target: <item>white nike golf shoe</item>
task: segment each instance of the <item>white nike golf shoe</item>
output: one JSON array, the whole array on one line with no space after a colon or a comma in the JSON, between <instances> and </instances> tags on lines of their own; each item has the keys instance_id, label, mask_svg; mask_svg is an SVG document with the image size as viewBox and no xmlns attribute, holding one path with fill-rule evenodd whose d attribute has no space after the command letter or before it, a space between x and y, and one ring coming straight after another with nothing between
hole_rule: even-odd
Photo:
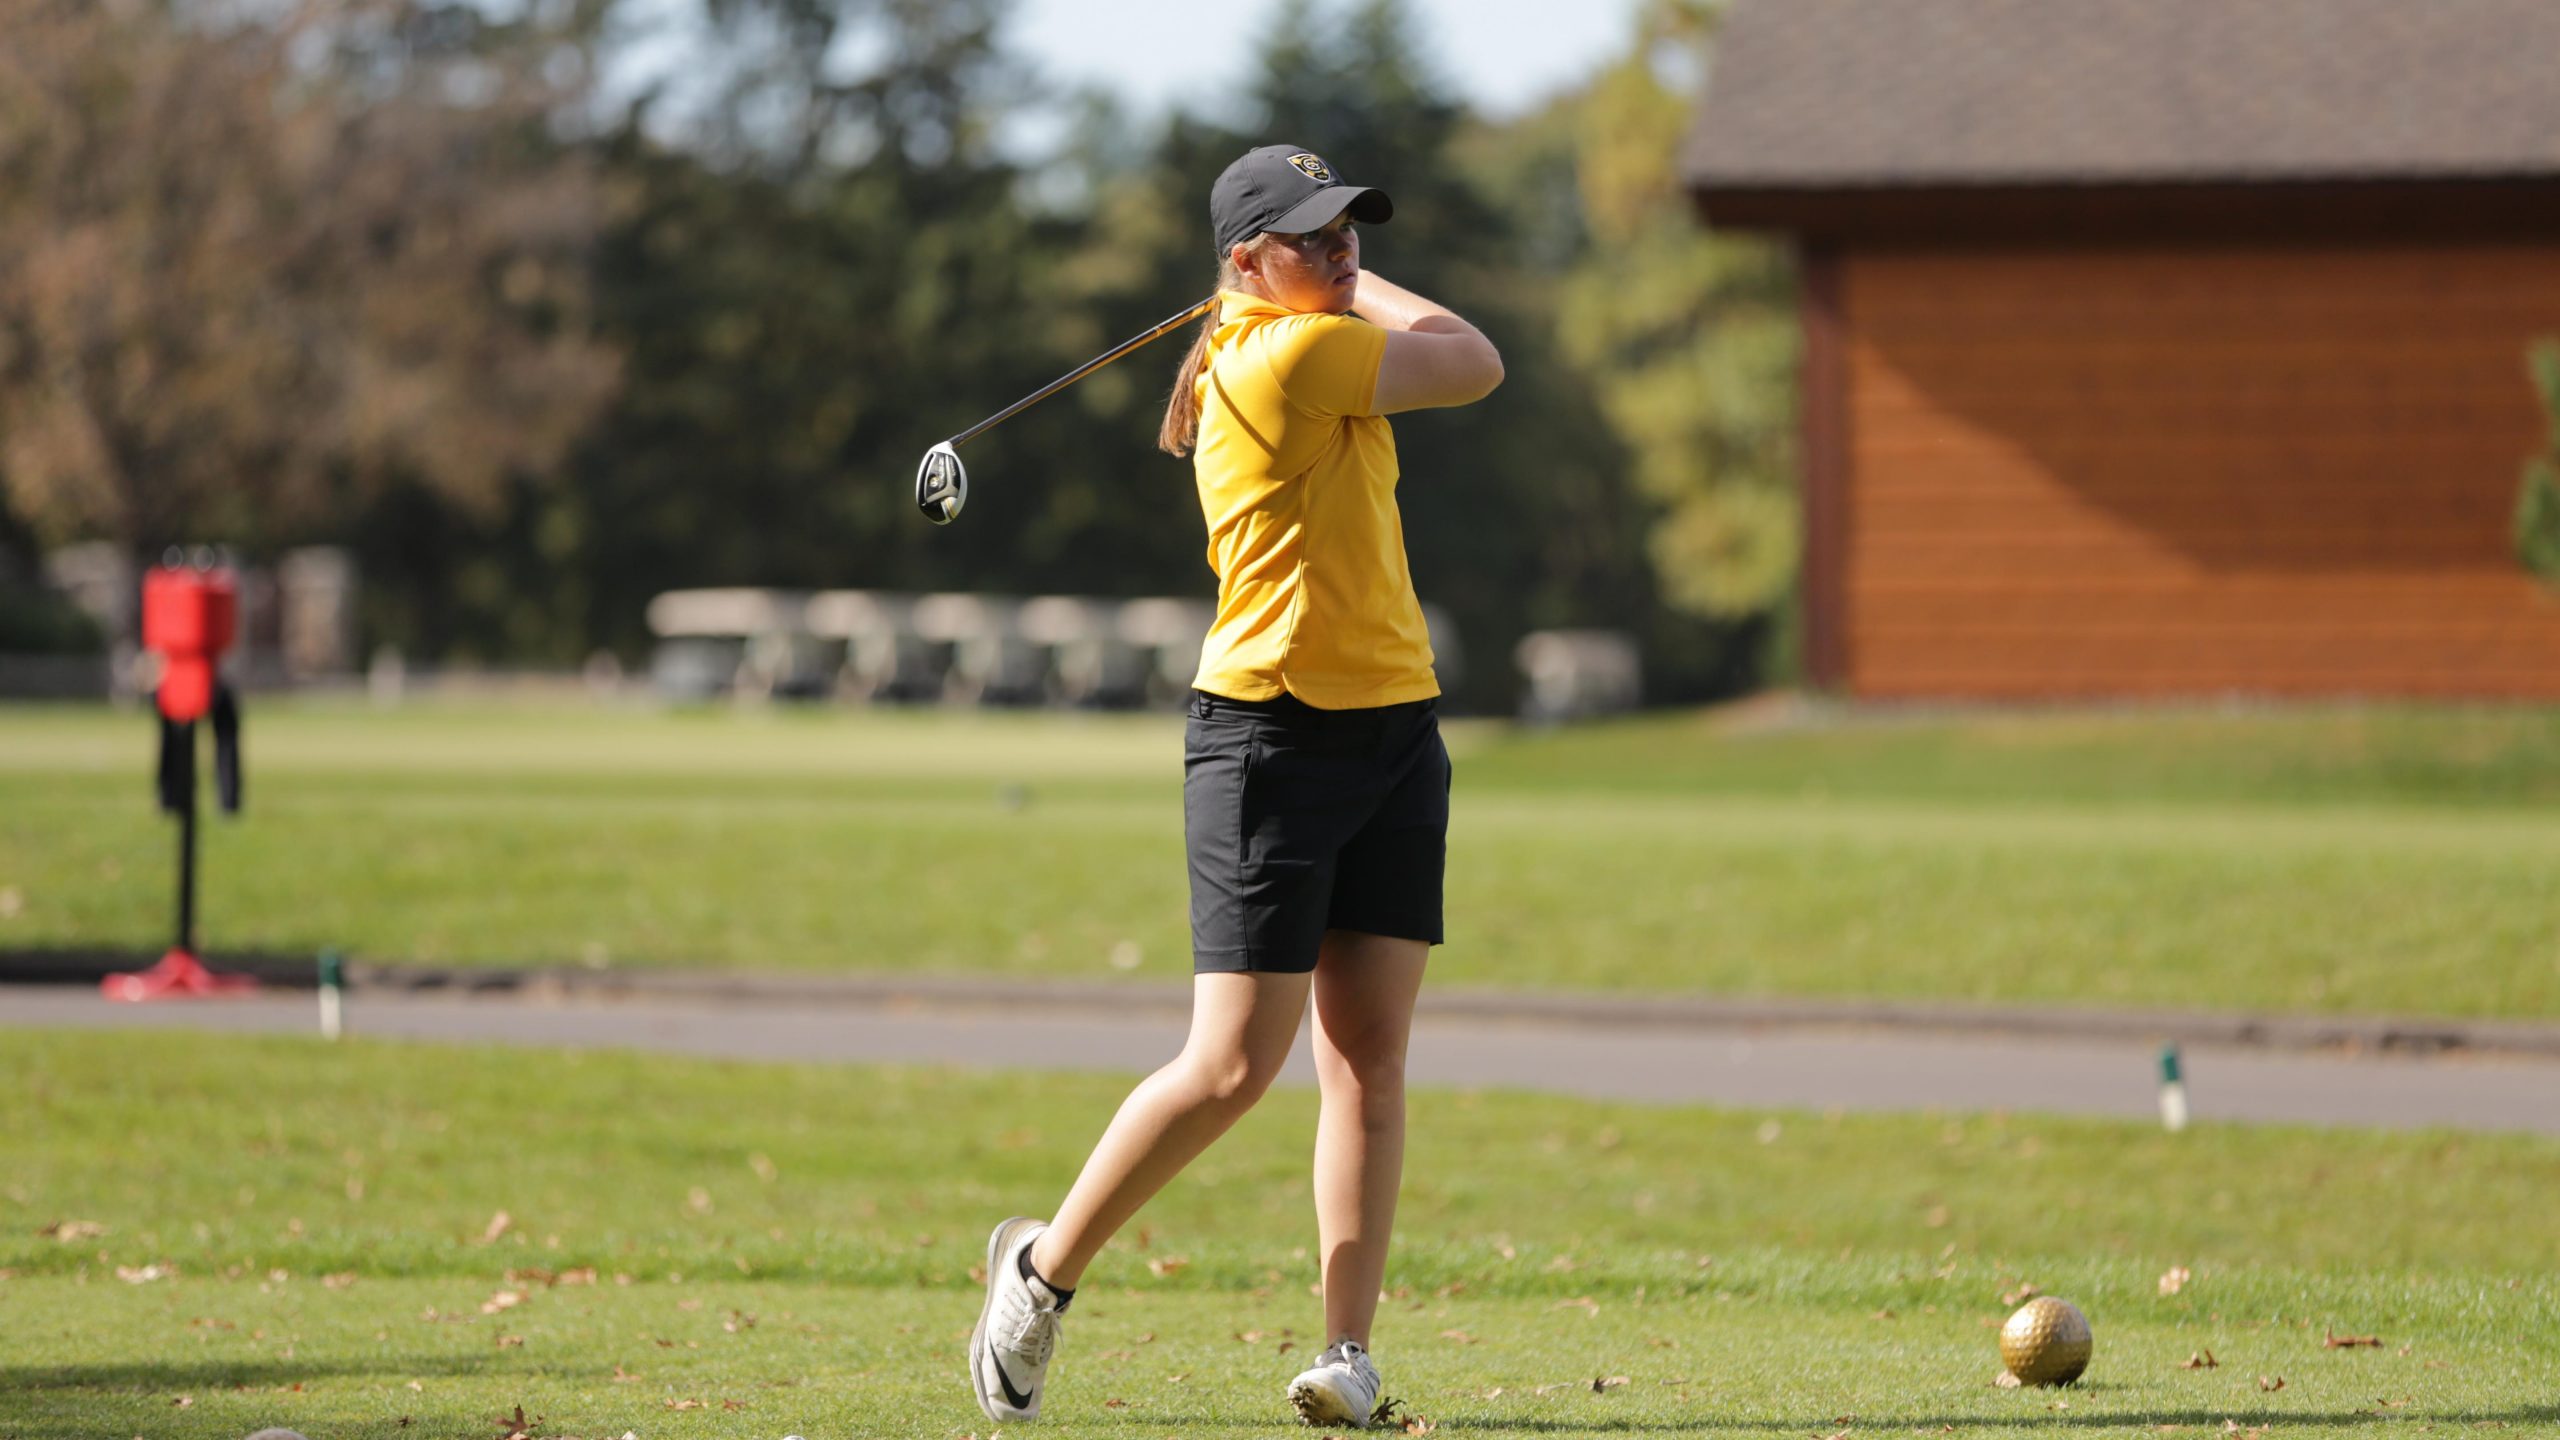
<instances>
[{"instance_id":1,"label":"white nike golf shoe","mask_svg":"<svg viewBox=\"0 0 2560 1440\"><path fill-rule=\"evenodd\" d=\"M1046 1371L1057 1340L1059 1317L1073 1296L1071 1291L1063 1295L1027 1272L1027 1249L1048 1223L1024 1216L1004 1220L990 1235L986 1258L987 1296L970 1343L971 1387L983 1412L995 1422L1035 1419L1039 1409Z\"/></svg>"},{"instance_id":2,"label":"white nike golf shoe","mask_svg":"<svg viewBox=\"0 0 2560 1440\"><path fill-rule=\"evenodd\" d=\"M1365 1428L1373 1416L1383 1383L1365 1347L1345 1338L1322 1352L1313 1367L1300 1374L1288 1387L1288 1400L1301 1421L1309 1426Z\"/></svg>"}]
</instances>

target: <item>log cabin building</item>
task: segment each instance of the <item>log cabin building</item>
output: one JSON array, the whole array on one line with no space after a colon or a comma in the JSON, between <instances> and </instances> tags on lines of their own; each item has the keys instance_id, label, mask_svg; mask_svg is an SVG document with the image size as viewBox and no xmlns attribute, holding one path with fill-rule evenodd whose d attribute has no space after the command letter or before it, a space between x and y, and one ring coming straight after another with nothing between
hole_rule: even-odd
<instances>
[{"instance_id":1,"label":"log cabin building","mask_svg":"<svg viewBox=\"0 0 2560 1440\"><path fill-rule=\"evenodd\" d=\"M2522 571L2510 539L2521 469L2547 430L2524 366L2533 340L2560 335L2560 0L1738 0L1724 19L1682 172L1710 225L1784 232L1800 254L1803 302L1803 597L1809 679L1854 697L2357 696L2560 698L2560 596Z\"/></svg>"}]
</instances>

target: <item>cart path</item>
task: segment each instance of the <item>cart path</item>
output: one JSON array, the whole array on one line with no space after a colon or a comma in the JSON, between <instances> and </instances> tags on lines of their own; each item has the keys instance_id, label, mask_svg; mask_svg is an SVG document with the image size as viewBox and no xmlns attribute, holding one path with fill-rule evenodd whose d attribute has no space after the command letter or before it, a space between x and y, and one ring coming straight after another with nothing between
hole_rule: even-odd
<instances>
[{"instance_id":1,"label":"cart path","mask_svg":"<svg viewBox=\"0 0 2560 1440\"><path fill-rule=\"evenodd\" d=\"M1417 1017L1408 1070L1416 1087L1531 1090L1604 1100L1814 1109L2035 1111L2133 1117L2157 1116L2157 1046L2135 1040L1770 1024L1612 1025L1430 1013ZM1143 1073L1175 1055L1186 1029L1179 1011L1142 1006L1111 1014L1037 1004L1016 1009L894 1001L813 1005L804 999L469 995L358 990L346 997L349 1034L544 1047L625 1048L744 1060L947 1064L968 1067ZM2183 1056L2194 1119L2404 1128L2433 1126L2560 1135L2560 1063L2512 1056L2361 1054L2190 1043ZM109 1030L185 1029L316 1034L316 1003L310 991L136 1005L107 1002L90 986L0 986L0 1025ZM1282 1083L1313 1084L1304 1034Z\"/></svg>"}]
</instances>

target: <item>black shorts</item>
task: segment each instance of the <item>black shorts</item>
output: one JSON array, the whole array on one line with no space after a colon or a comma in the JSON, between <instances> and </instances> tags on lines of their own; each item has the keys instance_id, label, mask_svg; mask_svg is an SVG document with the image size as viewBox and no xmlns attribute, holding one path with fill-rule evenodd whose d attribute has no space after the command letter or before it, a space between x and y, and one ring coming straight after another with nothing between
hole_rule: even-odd
<instances>
[{"instance_id":1,"label":"black shorts","mask_svg":"<svg viewBox=\"0 0 2560 1440\"><path fill-rule=\"evenodd\" d=\"M1187 724L1184 805L1195 972L1311 972L1324 934L1330 928L1440 944L1451 765L1437 726L1435 700L1353 710L1321 710L1291 697L1249 703L1194 691Z\"/></svg>"}]
</instances>

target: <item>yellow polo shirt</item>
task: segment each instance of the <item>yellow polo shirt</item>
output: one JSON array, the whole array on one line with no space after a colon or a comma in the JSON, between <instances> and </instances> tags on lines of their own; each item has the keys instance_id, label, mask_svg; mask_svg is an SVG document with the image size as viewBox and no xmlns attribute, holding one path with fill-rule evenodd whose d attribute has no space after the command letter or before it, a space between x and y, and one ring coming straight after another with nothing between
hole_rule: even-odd
<instances>
[{"instance_id":1,"label":"yellow polo shirt","mask_svg":"<svg viewBox=\"0 0 2560 1440\"><path fill-rule=\"evenodd\" d=\"M1391 429L1371 408L1387 332L1355 316L1296 313L1239 292L1222 292L1219 323L1197 385L1200 422L1193 462L1208 534L1207 557L1219 580L1218 614L1203 647L1196 689L1238 700L1267 700L1288 693L1319 709L1375 708L1439 695L1428 635L1411 582L1395 493L1399 473Z\"/></svg>"}]
</instances>

